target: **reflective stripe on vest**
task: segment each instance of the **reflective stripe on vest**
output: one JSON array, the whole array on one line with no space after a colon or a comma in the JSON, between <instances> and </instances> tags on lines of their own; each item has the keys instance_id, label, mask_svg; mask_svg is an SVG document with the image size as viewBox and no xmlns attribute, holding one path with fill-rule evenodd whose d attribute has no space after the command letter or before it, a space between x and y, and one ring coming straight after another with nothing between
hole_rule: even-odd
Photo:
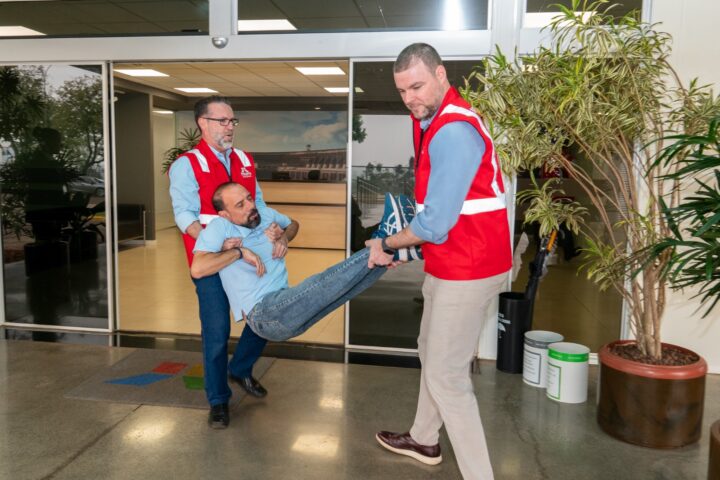
<instances>
[{"instance_id":1,"label":"reflective stripe on vest","mask_svg":"<svg viewBox=\"0 0 720 480\"><path fill-rule=\"evenodd\" d=\"M441 115L451 113L463 115L467 117L471 117L476 119L488 141L492 142L491 138L480 116L473 111L453 104L449 104L442 110ZM504 196L497 183L498 169L498 164L496 156L492 154L491 158L491 162L493 169L493 176L491 184L493 191L498 198ZM484 210L488 212L493 210Z\"/></svg>"},{"instance_id":2,"label":"reflective stripe on vest","mask_svg":"<svg viewBox=\"0 0 720 480\"><path fill-rule=\"evenodd\" d=\"M505 197L503 194L502 196L493 198L488 198L468 200L464 200L460 215L471 215L505 209L506 205ZM417 204L416 209L417 213L421 212L424 208L424 204Z\"/></svg>"},{"instance_id":3,"label":"reflective stripe on vest","mask_svg":"<svg viewBox=\"0 0 720 480\"><path fill-rule=\"evenodd\" d=\"M200 214L198 219L201 225L205 225L209 224L212 220L219 217L219 215L205 214Z\"/></svg>"},{"instance_id":4,"label":"reflective stripe on vest","mask_svg":"<svg viewBox=\"0 0 720 480\"><path fill-rule=\"evenodd\" d=\"M196 157L200 166L202 171L206 173L210 172L209 166L207 160L204 156L199 150L200 149L192 149L187 152L187 153L194 154Z\"/></svg>"},{"instance_id":5,"label":"reflective stripe on vest","mask_svg":"<svg viewBox=\"0 0 720 480\"><path fill-rule=\"evenodd\" d=\"M251 164L249 159L245 153L242 150L235 148L234 151L238 156L240 160L244 167L249 167Z\"/></svg>"}]
</instances>

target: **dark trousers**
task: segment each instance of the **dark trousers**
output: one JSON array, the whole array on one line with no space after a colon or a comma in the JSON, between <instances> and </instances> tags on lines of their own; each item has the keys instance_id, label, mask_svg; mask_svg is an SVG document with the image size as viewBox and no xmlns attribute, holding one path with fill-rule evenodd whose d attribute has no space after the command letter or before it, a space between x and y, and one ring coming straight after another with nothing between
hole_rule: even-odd
<instances>
[{"instance_id":1,"label":"dark trousers","mask_svg":"<svg viewBox=\"0 0 720 480\"><path fill-rule=\"evenodd\" d=\"M253 366L262 353L267 341L256 334L246 325L243 331L232 358L228 366L228 342L230 331L230 309L228 300L223 288L219 275L215 274L201 279L193 279L198 297L201 323L205 391L210 406L227 402L232 394L228 384L228 370L233 376L244 377L251 375Z\"/></svg>"}]
</instances>

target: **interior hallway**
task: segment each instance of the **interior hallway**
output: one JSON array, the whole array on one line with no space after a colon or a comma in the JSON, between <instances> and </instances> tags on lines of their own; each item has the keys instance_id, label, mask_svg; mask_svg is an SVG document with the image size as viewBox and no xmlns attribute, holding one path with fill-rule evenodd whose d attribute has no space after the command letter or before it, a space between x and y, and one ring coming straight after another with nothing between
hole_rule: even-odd
<instances>
[{"instance_id":1,"label":"interior hallway","mask_svg":"<svg viewBox=\"0 0 720 480\"><path fill-rule=\"evenodd\" d=\"M270 393L264 401L246 397L231 412L231 426L225 431L210 430L206 424L207 410L137 405L67 399L63 395L93 374L132 353L131 348L0 340L0 479L25 480L52 479L244 479L419 479L452 480L461 478L445 434L441 435L444 463L433 468L383 450L373 438L377 429L408 429L414 415L419 376L417 369L287 360L276 360L262 381ZM482 362L480 374L472 375L497 480L593 479L706 480L709 425L720 416L720 388L720 376L709 376L702 438L698 444L670 451L634 447L612 439L600 431L595 421L596 367L591 367L589 401L579 405L558 404L546 398L543 391L523 384L520 376L496 372L493 362Z\"/></svg>"}]
</instances>

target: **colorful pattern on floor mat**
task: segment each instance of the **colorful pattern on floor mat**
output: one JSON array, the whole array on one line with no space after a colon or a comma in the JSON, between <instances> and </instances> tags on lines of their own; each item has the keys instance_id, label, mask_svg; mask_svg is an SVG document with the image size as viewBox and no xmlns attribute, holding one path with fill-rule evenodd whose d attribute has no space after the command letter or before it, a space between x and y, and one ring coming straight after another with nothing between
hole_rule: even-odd
<instances>
[{"instance_id":1,"label":"colorful pattern on floor mat","mask_svg":"<svg viewBox=\"0 0 720 480\"><path fill-rule=\"evenodd\" d=\"M172 362L161 362L153 368L150 373L129 376L106 380L104 383L142 387L174 377L188 367L188 363ZM203 368L202 364L196 364L187 369L186 375L182 376L185 388L189 390L204 390Z\"/></svg>"}]
</instances>

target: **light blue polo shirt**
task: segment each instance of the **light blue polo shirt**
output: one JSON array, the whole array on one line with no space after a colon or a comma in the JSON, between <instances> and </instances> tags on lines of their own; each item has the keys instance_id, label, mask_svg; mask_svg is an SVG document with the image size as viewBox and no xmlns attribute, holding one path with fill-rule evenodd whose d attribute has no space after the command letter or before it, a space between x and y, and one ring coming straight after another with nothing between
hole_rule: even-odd
<instances>
[{"instance_id":1,"label":"light blue polo shirt","mask_svg":"<svg viewBox=\"0 0 720 480\"><path fill-rule=\"evenodd\" d=\"M272 258L272 244L264 232L272 222L276 222L283 229L287 228L292 221L272 208L256 204L262 221L254 230L238 226L221 217L212 220L200 234L195 245L194 252L221 252L224 240L237 236L243 239L243 246L258 255L266 267L266 273L261 277L257 277L256 268L243 260L238 260L220 270L219 274L236 321L242 320L243 312L248 313L265 295L288 287L288 275L284 258L276 259Z\"/></svg>"}]
</instances>

